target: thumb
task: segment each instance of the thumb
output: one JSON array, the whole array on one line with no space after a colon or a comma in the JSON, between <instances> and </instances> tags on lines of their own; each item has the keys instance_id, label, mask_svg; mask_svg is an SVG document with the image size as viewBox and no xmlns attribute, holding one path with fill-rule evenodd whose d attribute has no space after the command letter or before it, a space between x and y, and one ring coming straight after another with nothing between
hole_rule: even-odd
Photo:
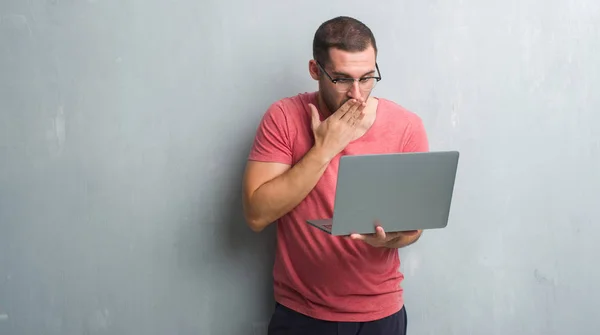
<instances>
[{"instance_id":1,"label":"thumb","mask_svg":"<svg viewBox=\"0 0 600 335\"><path fill-rule=\"evenodd\" d=\"M319 113L317 109L314 105L309 103L309 106L311 110L311 123L313 130L317 129L321 122L320 123L320 118Z\"/></svg>"}]
</instances>

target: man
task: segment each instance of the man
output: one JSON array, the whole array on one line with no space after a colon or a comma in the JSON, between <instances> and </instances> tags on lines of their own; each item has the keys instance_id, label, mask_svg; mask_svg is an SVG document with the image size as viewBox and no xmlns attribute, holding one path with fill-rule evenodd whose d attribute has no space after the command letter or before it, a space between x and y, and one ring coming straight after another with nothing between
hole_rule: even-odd
<instances>
[{"instance_id":1,"label":"man","mask_svg":"<svg viewBox=\"0 0 600 335\"><path fill-rule=\"evenodd\" d=\"M343 155L428 151L428 143L423 124L419 117L391 101L371 96L373 88L381 78L376 61L377 45L371 30L358 20L348 17L337 17L323 23L315 32L313 44L313 59L309 63L309 73L318 83L318 92L301 94L279 100L270 106L259 125L244 176L243 201L245 217L250 228L258 233L273 222L277 222L277 248L273 272L276 307L269 326L269 335L288 334L339 334L398 335L406 333L406 313L403 302L398 248L406 247L418 240L422 232L386 233L378 224L373 234L344 237L331 236L307 224L304 220L332 217L339 158Z\"/></svg>"}]
</instances>

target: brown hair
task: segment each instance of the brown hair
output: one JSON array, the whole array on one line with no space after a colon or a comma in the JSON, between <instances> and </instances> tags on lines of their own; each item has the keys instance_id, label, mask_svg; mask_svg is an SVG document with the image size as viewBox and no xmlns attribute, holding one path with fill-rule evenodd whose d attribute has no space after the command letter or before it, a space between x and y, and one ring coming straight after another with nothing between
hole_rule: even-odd
<instances>
[{"instance_id":1,"label":"brown hair","mask_svg":"<svg viewBox=\"0 0 600 335\"><path fill-rule=\"evenodd\" d=\"M326 21L321 24L315 33L313 41L313 58L317 61L324 65L329 61L329 48L335 48L349 52L358 52L366 50L371 45L377 55L377 48L375 38L371 30L365 24L358 20L347 16L339 16Z\"/></svg>"}]
</instances>

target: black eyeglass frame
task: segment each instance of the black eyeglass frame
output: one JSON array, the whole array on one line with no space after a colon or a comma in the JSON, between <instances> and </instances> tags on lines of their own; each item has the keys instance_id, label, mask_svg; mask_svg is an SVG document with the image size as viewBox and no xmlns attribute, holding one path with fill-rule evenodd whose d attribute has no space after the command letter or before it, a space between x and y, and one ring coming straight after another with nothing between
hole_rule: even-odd
<instances>
[{"instance_id":1,"label":"black eyeglass frame","mask_svg":"<svg viewBox=\"0 0 600 335\"><path fill-rule=\"evenodd\" d=\"M382 77L377 63L375 63L375 65L378 76L372 76L357 78L359 79L353 78L338 78L334 79L325 69L322 64L318 61L316 61L316 63L323 72L333 84L337 84L339 82L353 82L357 81L366 80L375 79L377 84L377 82L381 81Z\"/></svg>"}]
</instances>

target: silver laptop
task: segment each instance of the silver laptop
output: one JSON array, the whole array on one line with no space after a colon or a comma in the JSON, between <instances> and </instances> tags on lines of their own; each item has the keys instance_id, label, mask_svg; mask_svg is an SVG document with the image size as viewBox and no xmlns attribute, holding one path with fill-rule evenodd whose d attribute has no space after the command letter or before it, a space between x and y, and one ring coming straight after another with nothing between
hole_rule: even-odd
<instances>
[{"instance_id":1,"label":"silver laptop","mask_svg":"<svg viewBox=\"0 0 600 335\"><path fill-rule=\"evenodd\" d=\"M365 234L374 233L374 224L377 219L386 232L444 228L448 222L459 156L459 151L440 151L432 152L356 155L341 156L338 173L333 218L315 218L307 221L307 223L332 235L343 236L354 233Z\"/></svg>"}]
</instances>

